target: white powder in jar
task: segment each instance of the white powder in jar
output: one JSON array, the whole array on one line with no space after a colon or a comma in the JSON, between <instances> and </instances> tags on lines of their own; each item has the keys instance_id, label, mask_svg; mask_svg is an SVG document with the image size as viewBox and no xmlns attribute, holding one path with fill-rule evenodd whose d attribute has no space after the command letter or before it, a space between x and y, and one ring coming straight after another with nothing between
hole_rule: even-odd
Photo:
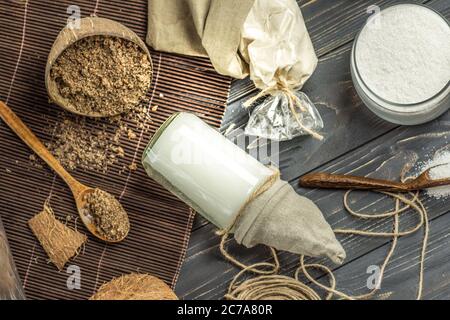
<instances>
[{"instance_id":1,"label":"white powder in jar","mask_svg":"<svg viewBox=\"0 0 450 320\"><path fill-rule=\"evenodd\" d=\"M422 102L438 94L450 82L450 27L447 21L434 11L423 6L408 4L401 4L383 10L370 19L359 35L355 50L356 65L361 77L367 86L378 96L390 102L400 104L410 104Z\"/></svg>"},{"instance_id":2,"label":"white powder in jar","mask_svg":"<svg viewBox=\"0 0 450 320\"><path fill-rule=\"evenodd\" d=\"M421 172L430 169L430 178L434 180L441 179L450 178L450 150L446 150L436 154L433 159L425 163L421 167ZM444 186L426 189L426 193L429 195L437 199L441 199L445 198L450 197L450 185L448 186Z\"/></svg>"}]
</instances>

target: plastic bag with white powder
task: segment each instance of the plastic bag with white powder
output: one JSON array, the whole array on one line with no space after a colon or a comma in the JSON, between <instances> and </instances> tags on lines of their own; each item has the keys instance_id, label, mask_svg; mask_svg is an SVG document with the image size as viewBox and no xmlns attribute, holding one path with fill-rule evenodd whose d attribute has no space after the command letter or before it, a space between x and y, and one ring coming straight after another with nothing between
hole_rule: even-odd
<instances>
[{"instance_id":1,"label":"plastic bag with white powder","mask_svg":"<svg viewBox=\"0 0 450 320\"><path fill-rule=\"evenodd\" d=\"M218 73L240 79L250 75L256 87L262 90L259 94L247 101L244 106L253 105L260 98L268 96L263 102L255 106L246 129L246 133L276 140L288 140L300 135L309 134L321 139L318 131L324 126L321 117L307 96L298 92L316 68L317 58L300 10L295 0L179 0L175 1L159 0L149 0L147 43L157 50L195 56L208 57Z\"/></svg>"},{"instance_id":2,"label":"plastic bag with white powder","mask_svg":"<svg viewBox=\"0 0 450 320\"><path fill-rule=\"evenodd\" d=\"M255 0L254 4L249 13L242 27L239 50L244 60L249 64L250 76L256 87L262 90L259 94L244 103L245 108L251 106L261 98L267 96L262 102L257 104L253 110L246 128L246 133L279 141L288 140L301 135L309 134L319 139L323 137L317 132L323 128L323 122L315 106L305 94L297 91L301 88L311 75L317 66L317 58L300 10L295 0Z\"/></svg>"}]
</instances>

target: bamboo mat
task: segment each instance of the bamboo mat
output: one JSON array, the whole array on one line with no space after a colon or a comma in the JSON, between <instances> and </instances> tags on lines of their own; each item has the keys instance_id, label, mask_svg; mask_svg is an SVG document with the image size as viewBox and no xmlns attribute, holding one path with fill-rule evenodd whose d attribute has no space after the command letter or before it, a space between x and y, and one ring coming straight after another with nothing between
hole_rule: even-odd
<instances>
[{"instance_id":1,"label":"bamboo mat","mask_svg":"<svg viewBox=\"0 0 450 320\"><path fill-rule=\"evenodd\" d=\"M186 206L157 184L147 177L140 163L141 154L152 133L174 111L193 111L212 125L219 128L224 111L230 85L230 79L216 74L209 61L201 58L192 58L156 52L152 52L154 72L152 85L149 91L150 105L158 105L158 110L151 113L150 130L146 132L131 124L138 137L135 141L124 142L126 158L120 163L109 168L107 174L77 170L71 173L83 183L105 189L118 197L128 212L132 226L130 234L124 242L114 245L107 245L90 237L83 254L68 263L78 266L81 272L81 289L68 290L66 282L72 273L58 272L54 265L47 263L47 256L27 226L27 221L41 210L45 200L50 196L52 206L57 216L63 221L68 215L76 216L76 208L68 187L45 166L41 168L31 165L28 157L33 153L0 121L0 214L4 224L18 270L28 299L85 299L92 295L101 284L119 275L132 272L143 272L155 274L174 288L186 250L192 223L193 215ZM0 96L44 142L52 140L52 136L48 134L58 121L59 107L49 104L44 84L44 70L48 53L54 40L68 18L67 8L74 1L28 0L5 0L0 2ZM113 19L131 28L144 40L146 31L147 0L120 1L116 0L80 0L75 3L80 7L82 17L94 14L100 17ZM123 166L134 162L138 163L138 170L119 173ZM79 222L78 229L87 232ZM71 220L69 226L75 226Z\"/></svg>"}]
</instances>

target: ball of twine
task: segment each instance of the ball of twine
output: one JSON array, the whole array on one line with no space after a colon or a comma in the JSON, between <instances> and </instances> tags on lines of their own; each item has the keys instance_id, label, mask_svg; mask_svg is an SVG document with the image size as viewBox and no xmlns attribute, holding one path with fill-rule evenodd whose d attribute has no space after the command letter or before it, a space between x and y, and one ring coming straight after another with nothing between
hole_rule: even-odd
<instances>
[{"instance_id":1,"label":"ball of twine","mask_svg":"<svg viewBox=\"0 0 450 320\"><path fill-rule=\"evenodd\" d=\"M242 268L242 269L233 279L229 286L228 291L224 298L230 300L321 300L320 295L313 289L309 286L298 280L298 271L294 278L278 274L280 267L278 256L274 248L269 248L273 258L273 263L267 262L256 263L248 266L238 261L227 252L225 248L225 244L228 234L224 234L221 241L220 250L226 259ZM241 281L240 279L249 272L258 276ZM335 288L335 281L333 276L330 280L330 285Z\"/></svg>"},{"instance_id":2,"label":"ball of twine","mask_svg":"<svg viewBox=\"0 0 450 320\"><path fill-rule=\"evenodd\" d=\"M262 262L247 266L228 253L225 247L228 236L228 232L221 233L222 237L219 248L224 257L230 262L242 269L233 279L224 298L231 300L322 300L320 295L308 285L298 280L301 272L310 283L323 290L327 293L326 300L330 300L334 296L339 299L353 300L362 299L368 299L374 296L379 289L384 276L385 270L396 248L399 237L413 234L423 227L424 233L421 247L419 277L416 300L422 299L425 257L429 231L428 215L425 207L419 197L419 192L410 192L405 195L390 192L376 191L395 200L395 210L377 214L356 212L349 205L349 195L353 190L349 190L344 197L344 206L351 215L357 218L374 220L388 218L393 218L393 230L389 232L375 232L363 230L345 229L334 229L335 233L344 234L350 234L364 236L392 238L392 245L381 266L381 272L378 282L379 286L367 293L359 295L349 295L336 289L336 279L332 270L323 264L315 263L305 263L305 256L300 256L300 264L295 273L295 277L290 277L279 274L280 268L279 260L275 249L270 248L274 262ZM410 229L400 231L400 221L399 216L409 209L420 217L420 221ZM309 273L308 269L315 269L320 270L328 277L329 287L318 281ZM240 280L246 273L252 273L258 276L245 280ZM383 299L389 297L391 293L387 293L379 296Z\"/></svg>"},{"instance_id":3,"label":"ball of twine","mask_svg":"<svg viewBox=\"0 0 450 320\"><path fill-rule=\"evenodd\" d=\"M311 288L293 278L280 275L274 275L270 276L261 276L246 280L239 284L235 285L229 293L225 295L225 298L231 300L321 300L320 296Z\"/></svg>"}]
</instances>

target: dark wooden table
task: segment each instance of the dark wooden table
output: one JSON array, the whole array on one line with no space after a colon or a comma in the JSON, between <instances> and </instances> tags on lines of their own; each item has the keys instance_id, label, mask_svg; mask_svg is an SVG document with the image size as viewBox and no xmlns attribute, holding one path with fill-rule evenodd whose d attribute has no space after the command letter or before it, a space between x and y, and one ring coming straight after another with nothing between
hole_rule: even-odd
<instances>
[{"instance_id":1,"label":"dark wooden table","mask_svg":"<svg viewBox=\"0 0 450 320\"><path fill-rule=\"evenodd\" d=\"M282 178L291 182L298 192L312 199L322 210L327 221L335 228L354 228L391 231L393 220L363 221L350 217L343 207L343 192L326 190L305 190L297 186L298 177L310 171L322 171L398 179L401 171L406 164L412 164L428 159L438 150L450 147L450 111L433 122L417 126L400 126L383 121L368 110L356 94L350 75L350 53L354 38L369 16L368 7L373 4L383 8L403 1L327 0L300 0L299 3L320 61L315 73L303 89L318 107L324 120L326 138L322 143L309 138L299 138L281 144L279 155ZM223 259L218 248L219 239L215 234L216 228L197 215L186 257L176 289L177 294L184 299L222 299L230 281L239 270ZM423 200L429 214L430 234L425 266L424 299L450 299L450 213L450 201L433 199L424 195ZM367 293L368 266L381 264L390 247L391 239L350 236L337 236L347 251L347 258L343 266L334 266L323 260L313 260L328 264L335 272L339 289L351 294ZM391 299L414 299L417 289L421 243L424 231L418 231L414 235L401 238L396 252L387 268L380 293L392 292ZM250 80L246 79L233 82L228 107L222 130L233 124L241 128L246 122L249 114L241 108L241 103L256 91ZM371 212L383 212L392 208L392 202L371 193L357 193L354 198L356 208ZM230 251L245 263L270 260L270 256L265 247L246 249L230 241ZM281 251L280 256L284 274L292 275L298 265L298 256ZM450 0L409 1L422 3L438 11L450 20ZM417 215L405 213L401 218L402 229L417 224Z\"/></svg>"}]
</instances>

